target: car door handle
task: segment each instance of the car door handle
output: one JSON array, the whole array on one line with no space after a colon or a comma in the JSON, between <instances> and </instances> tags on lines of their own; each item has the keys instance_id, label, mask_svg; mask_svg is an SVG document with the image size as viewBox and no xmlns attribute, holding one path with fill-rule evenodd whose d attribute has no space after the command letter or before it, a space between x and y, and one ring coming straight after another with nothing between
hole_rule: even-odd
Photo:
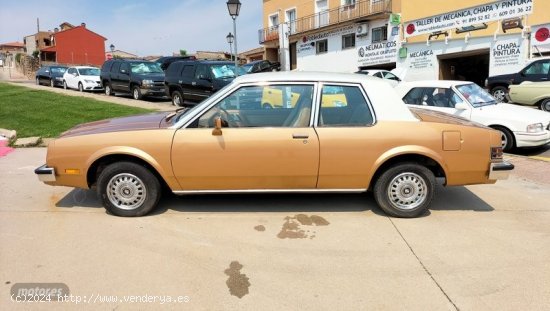
<instances>
[{"instance_id":1,"label":"car door handle","mask_svg":"<svg viewBox=\"0 0 550 311\"><path fill-rule=\"evenodd\" d=\"M293 134L292 137L293 135L293 139L308 139L309 137L309 135L307 134Z\"/></svg>"}]
</instances>

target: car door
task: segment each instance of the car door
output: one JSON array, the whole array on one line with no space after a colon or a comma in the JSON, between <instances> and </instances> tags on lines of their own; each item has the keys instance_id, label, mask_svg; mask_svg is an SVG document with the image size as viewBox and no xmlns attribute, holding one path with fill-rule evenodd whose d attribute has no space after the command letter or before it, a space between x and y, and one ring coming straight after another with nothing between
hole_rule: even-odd
<instances>
[{"instance_id":1,"label":"car door","mask_svg":"<svg viewBox=\"0 0 550 311\"><path fill-rule=\"evenodd\" d=\"M67 70L67 74L65 76L65 80L69 88L77 88L77 83L74 81L77 80L77 72L76 68L70 68Z\"/></svg>"},{"instance_id":2,"label":"car door","mask_svg":"<svg viewBox=\"0 0 550 311\"><path fill-rule=\"evenodd\" d=\"M242 190L277 189L315 189L319 164L319 142L314 129L310 126L314 87L313 83L294 84L290 83L278 83L277 87L284 89L286 101L290 101L291 94L298 94L300 98L295 106L285 105L279 108L264 109L260 105L265 88L273 87L273 84L259 85L245 85L232 92L203 111L184 128L177 131L174 137L171 157L174 173L183 190ZM221 132L217 133L215 126L217 118L222 123Z\"/></svg>"},{"instance_id":3,"label":"car door","mask_svg":"<svg viewBox=\"0 0 550 311\"><path fill-rule=\"evenodd\" d=\"M212 95L213 87L213 77L209 69L209 66L205 64L200 64L196 66L194 79L193 79L190 92L192 96L196 102L200 102Z\"/></svg>"},{"instance_id":4,"label":"car door","mask_svg":"<svg viewBox=\"0 0 550 311\"><path fill-rule=\"evenodd\" d=\"M362 191L367 189L369 181L366 177L371 175L372 165L380 155L375 152L381 146L390 142L380 138L388 136L388 128L375 123L375 116L361 86L353 84L343 84L331 83L322 86L320 97L320 106L316 130L320 143L320 161L317 189L342 189Z\"/></svg>"},{"instance_id":5,"label":"car door","mask_svg":"<svg viewBox=\"0 0 550 311\"><path fill-rule=\"evenodd\" d=\"M192 83L194 82L195 70L196 66L192 63L185 63L178 84L180 85L183 92L184 101L197 102L197 97L194 93L194 91Z\"/></svg>"},{"instance_id":6,"label":"car door","mask_svg":"<svg viewBox=\"0 0 550 311\"><path fill-rule=\"evenodd\" d=\"M125 62L121 62L120 68L117 80L118 86L119 89L124 92L130 92L130 81L131 69L129 63Z\"/></svg>"}]
</instances>

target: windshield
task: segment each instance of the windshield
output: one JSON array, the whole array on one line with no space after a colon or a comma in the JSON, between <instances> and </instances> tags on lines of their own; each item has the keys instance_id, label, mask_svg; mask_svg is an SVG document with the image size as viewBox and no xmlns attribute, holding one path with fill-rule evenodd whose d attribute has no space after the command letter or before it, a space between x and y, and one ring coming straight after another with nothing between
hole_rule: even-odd
<instances>
[{"instance_id":1,"label":"windshield","mask_svg":"<svg viewBox=\"0 0 550 311\"><path fill-rule=\"evenodd\" d=\"M243 70L248 73L250 73L253 67L253 64L246 64L242 66L242 70Z\"/></svg>"},{"instance_id":2,"label":"windshield","mask_svg":"<svg viewBox=\"0 0 550 311\"><path fill-rule=\"evenodd\" d=\"M82 68L80 69L79 70L80 74L82 75L95 76L99 76L100 74L100 70L97 68Z\"/></svg>"},{"instance_id":3,"label":"windshield","mask_svg":"<svg viewBox=\"0 0 550 311\"><path fill-rule=\"evenodd\" d=\"M139 63L131 63L131 73L142 74L159 73L163 73L163 71L157 63L147 62L143 62Z\"/></svg>"},{"instance_id":4,"label":"windshield","mask_svg":"<svg viewBox=\"0 0 550 311\"><path fill-rule=\"evenodd\" d=\"M52 67L50 68L51 72L52 73L63 74L68 69L65 67Z\"/></svg>"},{"instance_id":5,"label":"windshield","mask_svg":"<svg viewBox=\"0 0 550 311\"><path fill-rule=\"evenodd\" d=\"M212 74L215 79L232 78L236 77L235 72L235 68L234 64L221 64L219 65L213 65L211 66L211 70ZM238 71L236 72L240 75L243 75L247 73L242 67L238 67Z\"/></svg>"},{"instance_id":6,"label":"windshield","mask_svg":"<svg viewBox=\"0 0 550 311\"><path fill-rule=\"evenodd\" d=\"M469 84L459 85L455 88L475 107L480 107L486 105L491 105L497 103L496 99L489 94L485 90L474 83Z\"/></svg>"}]
</instances>

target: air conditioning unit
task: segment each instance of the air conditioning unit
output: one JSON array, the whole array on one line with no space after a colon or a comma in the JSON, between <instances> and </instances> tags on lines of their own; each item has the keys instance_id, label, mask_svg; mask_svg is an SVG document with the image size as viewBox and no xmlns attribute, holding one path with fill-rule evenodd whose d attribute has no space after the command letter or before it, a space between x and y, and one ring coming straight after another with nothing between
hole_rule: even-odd
<instances>
[{"instance_id":1,"label":"air conditioning unit","mask_svg":"<svg viewBox=\"0 0 550 311\"><path fill-rule=\"evenodd\" d=\"M365 23L364 24L360 24L357 26L356 35L359 36L367 36L369 32L369 24Z\"/></svg>"}]
</instances>

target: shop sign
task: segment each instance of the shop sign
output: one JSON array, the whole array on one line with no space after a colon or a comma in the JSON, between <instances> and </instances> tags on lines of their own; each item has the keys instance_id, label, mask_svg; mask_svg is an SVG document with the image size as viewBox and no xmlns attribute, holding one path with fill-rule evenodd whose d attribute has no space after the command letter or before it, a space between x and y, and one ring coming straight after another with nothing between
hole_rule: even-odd
<instances>
[{"instance_id":1,"label":"shop sign","mask_svg":"<svg viewBox=\"0 0 550 311\"><path fill-rule=\"evenodd\" d=\"M359 47L358 52L358 66L370 66L375 65L395 62L397 55L397 40L393 40L385 42L377 43L373 43L363 46Z\"/></svg>"},{"instance_id":2,"label":"shop sign","mask_svg":"<svg viewBox=\"0 0 550 311\"><path fill-rule=\"evenodd\" d=\"M433 16L415 20L404 23L404 36L408 37L431 33L437 31L444 31L450 29L460 28L489 22L531 14L533 13L533 0L503 0L495 2L464 9Z\"/></svg>"},{"instance_id":3,"label":"shop sign","mask_svg":"<svg viewBox=\"0 0 550 311\"><path fill-rule=\"evenodd\" d=\"M436 57L434 53L433 49L421 49L423 50L413 51L408 54L409 60L409 68L414 69L418 69L418 70L427 68L432 67L436 61Z\"/></svg>"},{"instance_id":4,"label":"shop sign","mask_svg":"<svg viewBox=\"0 0 550 311\"><path fill-rule=\"evenodd\" d=\"M401 22L401 15L396 13L392 13L390 16L390 20L389 20L391 25L399 25Z\"/></svg>"},{"instance_id":5,"label":"shop sign","mask_svg":"<svg viewBox=\"0 0 550 311\"><path fill-rule=\"evenodd\" d=\"M355 31L355 26L353 25L337 28L329 31L313 34L307 36L303 36L297 43L297 54L310 54L315 51L315 41L321 40L323 39L327 39L331 37L340 37L340 36L352 33Z\"/></svg>"},{"instance_id":6,"label":"shop sign","mask_svg":"<svg viewBox=\"0 0 550 311\"><path fill-rule=\"evenodd\" d=\"M513 72L521 69L524 65L524 60L525 60L522 43L523 40L520 35L513 38L509 38L499 39L493 42L491 47L490 64L490 75Z\"/></svg>"}]
</instances>

